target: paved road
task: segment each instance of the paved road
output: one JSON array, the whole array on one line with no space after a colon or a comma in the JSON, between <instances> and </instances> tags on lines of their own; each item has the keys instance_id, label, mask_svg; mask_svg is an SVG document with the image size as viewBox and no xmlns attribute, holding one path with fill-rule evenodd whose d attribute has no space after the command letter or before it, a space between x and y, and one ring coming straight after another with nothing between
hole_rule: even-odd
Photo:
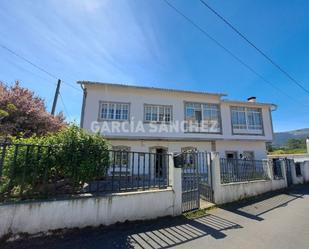
<instances>
[{"instance_id":1,"label":"paved road","mask_svg":"<svg viewBox=\"0 0 309 249\"><path fill-rule=\"evenodd\" d=\"M292 191L287 194L271 195L265 196L254 201L248 201L223 208L213 210L208 214L203 217L193 220L189 220L182 217L160 219L156 221L119 225L108 228L91 228L72 231L64 235L55 235L43 238L39 237L7 244L0 248L49 249L90 249L113 248L193 248L214 249L218 248L225 249L239 249L243 248L248 249L259 249L263 248L272 249L309 248L309 185Z\"/></svg>"}]
</instances>

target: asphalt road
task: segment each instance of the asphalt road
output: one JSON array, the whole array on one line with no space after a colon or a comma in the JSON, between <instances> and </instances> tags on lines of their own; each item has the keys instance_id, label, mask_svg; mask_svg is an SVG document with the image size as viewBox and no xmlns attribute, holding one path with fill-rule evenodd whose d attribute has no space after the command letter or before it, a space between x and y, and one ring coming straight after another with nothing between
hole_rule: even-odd
<instances>
[{"instance_id":1,"label":"asphalt road","mask_svg":"<svg viewBox=\"0 0 309 249\"><path fill-rule=\"evenodd\" d=\"M49 249L88 249L111 248L174 248L233 249L258 249L264 248L271 249L291 249L309 249L309 185L293 190L286 194L269 195L261 197L255 200L248 201L213 210L203 217L193 220L185 219L184 217L166 218L153 221L123 224L110 227L90 228L79 230L73 230L65 234L56 234L51 236L31 238L4 244L0 248Z\"/></svg>"}]
</instances>

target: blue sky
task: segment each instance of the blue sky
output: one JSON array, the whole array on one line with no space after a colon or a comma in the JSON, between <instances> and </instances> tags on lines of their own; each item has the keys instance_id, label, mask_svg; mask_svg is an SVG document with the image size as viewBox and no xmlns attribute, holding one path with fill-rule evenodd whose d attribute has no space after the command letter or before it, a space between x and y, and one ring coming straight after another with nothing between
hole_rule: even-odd
<instances>
[{"instance_id":1,"label":"blue sky","mask_svg":"<svg viewBox=\"0 0 309 249\"><path fill-rule=\"evenodd\" d=\"M64 104L59 99L57 111L63 110L68 118L79 122L82 93L75 81L85 80L153 86L227 93L229 99L245 100L248 96L255 95L259 101L278 104L278 110L273 113L274 129L278 131L309 127L309 96L296 86L232 31L197 0L170 0L170 2L201 26L211 35L284 92L284 94L264 82L211 41L165 4L163 0L66 0L34 1L2 0L0 4L0 44L5 45L63 80L61 91ZM206 0L209 4L224 16L260 48L261 48L308 89L309 69L309 20L307 16L309 9L309 2L305 0L292 1L288 0L236 0L232 1L214 0ZM44 98L50 111L56 80L45 74L4 50L0 48L0 80L10 85L16 80L20 80L22 85L31 89Z\"/></svg>"}]
</instances>

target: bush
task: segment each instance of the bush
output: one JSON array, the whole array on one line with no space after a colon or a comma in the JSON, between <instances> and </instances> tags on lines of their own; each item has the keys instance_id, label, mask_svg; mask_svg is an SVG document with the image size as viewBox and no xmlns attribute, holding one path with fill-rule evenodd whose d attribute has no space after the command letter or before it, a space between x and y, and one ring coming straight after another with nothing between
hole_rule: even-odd
<instances>
[{"instance_id":1,"label":"bush","mask_svg":"<svg viewBox=\"0 0 309 249\"><path fill-rule=\"evenodd\" d=\"M12 142L15 146L8 146L6 153L3 170L3 176L0 191L9 190L10 194L40 195L49 191L55 191L59 186L64 187L59 192L80 192L85 184L102 178L106 176L109 165L109 156L108 145L105 139L98 134L91 134L74 125L72 125L56 133L47 135L43 137L34 136L27 138L12 138Z\"/></svg>"}]
</instances>

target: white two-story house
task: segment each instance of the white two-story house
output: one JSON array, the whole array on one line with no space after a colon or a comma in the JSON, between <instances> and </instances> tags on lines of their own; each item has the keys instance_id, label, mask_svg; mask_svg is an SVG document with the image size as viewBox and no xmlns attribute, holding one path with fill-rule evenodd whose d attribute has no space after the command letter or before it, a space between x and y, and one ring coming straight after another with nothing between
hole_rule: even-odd
<instances>
[{"instance_id":1,"label":"white two-story house","mask_svg":"<svg viewBox=\"0 0 309 249\"><path fill-rule=\"evenodd\" d=\"M146 87L84 81L79 81L84 91L81 119L81 127L94 132L100 131L104 137L108 139L115 150L162 153L167 152L178 152L190 150L207 151L214 151L219 152L221 157L232 158L263 159L267 158L266 149L266 142L272 141L273 133L271 113L275 108L274 104L258 103L253 97L247 101L235 101L223 99L226 94Z\"/></svg>"}]
</instances>

